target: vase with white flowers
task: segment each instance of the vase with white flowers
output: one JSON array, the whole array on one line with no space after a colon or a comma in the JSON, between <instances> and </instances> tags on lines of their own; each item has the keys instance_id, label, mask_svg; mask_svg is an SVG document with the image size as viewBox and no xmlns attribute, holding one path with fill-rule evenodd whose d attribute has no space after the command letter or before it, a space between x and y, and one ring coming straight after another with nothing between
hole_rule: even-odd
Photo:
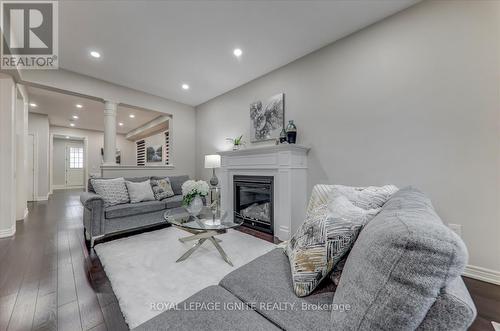
<instances>
[{"instance_id":1,"label":"vase with white flowers","mask_svg":"<svg viewBox=\"0 0 500 331\"><path fill-rule=\"evenodd\" d=\"M206 182L201 180L197 181L189 180L184 182L182 186L183 201L183 205L189 213L193 216L198 216L201 211L203 207L203 202L202 198L208 195L209 191L209 186Z\"/></svg>"}]
</instances>

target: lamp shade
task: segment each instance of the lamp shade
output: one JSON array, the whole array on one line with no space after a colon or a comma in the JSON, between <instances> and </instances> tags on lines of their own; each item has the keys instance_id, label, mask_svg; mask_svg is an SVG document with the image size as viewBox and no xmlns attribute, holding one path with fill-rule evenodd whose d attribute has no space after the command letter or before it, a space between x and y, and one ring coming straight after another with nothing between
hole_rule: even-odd
<instances>
[{"instance_id":1,"label":"lamp shade","mask_svg":"<svg viewBox=\"0 0 500 331\"><path fill-rule=\"evenodd\" d=\"M221 164L221 159L220 155L205 155L205 168L220 168Z\"/></svg>"}]
</instances>

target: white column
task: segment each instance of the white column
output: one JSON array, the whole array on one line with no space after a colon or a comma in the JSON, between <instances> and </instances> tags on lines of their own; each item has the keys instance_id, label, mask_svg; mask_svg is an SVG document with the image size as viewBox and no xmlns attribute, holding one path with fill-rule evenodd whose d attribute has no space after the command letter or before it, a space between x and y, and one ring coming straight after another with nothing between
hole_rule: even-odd
<instances>
[{"instance_id":1,"label":"white column","mask_svg":"<svg viewBox=\"0 0 500 331\"><path fill-rule=\"evenodd\" d=\"M105 101L104 110L104 165L116 165L116 115L117 103L109 101Z\"/></svg>"},{"instance_id":2,"label":"white column","mask_svg":"<svg viewBox=\"0 0 500 331\"><path fill-rule=\"evenodd\" d=\"M16 96L15 86L12 77L6 75L0 74L0 184L0 238L10 236L14 234L16 229L16 185L15 181L16 175L15 168L16 164L15 141L15 118Z\"/></svg>"}]
</instances>

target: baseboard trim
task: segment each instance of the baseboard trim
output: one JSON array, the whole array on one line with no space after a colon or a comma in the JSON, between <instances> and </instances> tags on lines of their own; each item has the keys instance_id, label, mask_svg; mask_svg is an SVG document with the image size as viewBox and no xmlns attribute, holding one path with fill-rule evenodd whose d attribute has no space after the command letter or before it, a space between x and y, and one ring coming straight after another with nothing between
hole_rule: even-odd
<instances>
[{"instance_id":1,"label":"baseboard trim","mask_svg":"<svg viewBox=\"0 0 500 331\"><path fill-rule=\"evenodd\" d=\"M75 189L81 189L85 187L83 185L77 186L72 186L60 185L57 185L53 186L53 189L56 190Z\"/></svg>"},{"instance_id":2,"label":"baseboard trim","mask_svg":"<svg viewBox=\"0 0 500 331\"><path fill-rule=\"evenodd\" d=\"M47 201L49 197L49 195L45 196L37 196L35 199L35 201Z\"/></svg>"},{"instance_id":3,"label":"baseboard trim","mask_svg":"<svg viewBox=\"0 0 500 331\"><path fill-rule=\"evenodd\" d=\"M471 265L467 265L464 272L463 271L463 276L464 276L478 280L498 285L500 285L500 272L494 270L476 266Z\"/></svg>"},{"instance_id":4,"label":"baseboard trim","mask_svg":"<svg viewBox=\"0 0 500 331\"><path fill-rule=\"evenodd\" d=\"M13 236L15 234L16 230L16 226L15 224L10 227L11 228L5 229L0 229L0 238L4 238Z\"/></svg>"}]
</instances>

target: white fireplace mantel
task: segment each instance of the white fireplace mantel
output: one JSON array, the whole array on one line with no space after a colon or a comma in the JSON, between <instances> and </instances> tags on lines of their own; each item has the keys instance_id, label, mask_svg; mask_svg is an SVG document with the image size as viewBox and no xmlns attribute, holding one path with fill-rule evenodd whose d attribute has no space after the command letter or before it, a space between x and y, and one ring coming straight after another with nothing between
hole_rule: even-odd
<instances>
[{"instance_id":1,"label":"white fireplace mantel","mask_svg":"<svg viewBox=\"0 0 500 331\"><path fill-rule=\"evenodd\" d=\"M293 144L282 144L230 151L218 152L221 156L221 166L219 177L221 192L221 208L227 211L229 215L233 215L233 179L235 175L273 176L274 180L274 235L281 240L288 240L292 234L304 220L307 198L307 155L309 148L305 146Z\"/></svg>"}]
</instances>

